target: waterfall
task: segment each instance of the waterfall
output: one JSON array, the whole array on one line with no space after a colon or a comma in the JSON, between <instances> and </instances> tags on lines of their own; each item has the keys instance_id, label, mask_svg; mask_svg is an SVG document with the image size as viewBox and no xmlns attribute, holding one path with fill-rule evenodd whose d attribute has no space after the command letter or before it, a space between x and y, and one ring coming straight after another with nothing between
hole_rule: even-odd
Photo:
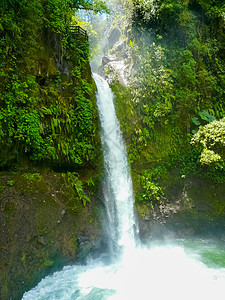
<instances>
[{"instance_id":1,"label":"waterfall","mask_svg":"<svg viewBox=\"0 0 225 300\"><path fill-rule=\"evenodd\" d=\"M97 86L97 103L101 127L101 131L100 133L103 150L104 161L106 177L103 185L104 189L103 191L108 220L107 221L111 252L118 255L121 247L124 252L127 248L135 247L135 237L137 229L134 212L134 199L132 187L132 182L127 161L126 147L125 147L120 129L120 126L116 116L113 100L114 96L107 82L103 78L96 74L92 74Z\"/></svg>"},{"instance_id":2,"label":"waterfall","mask_svg":"<svg viewBox=\"0 0 225 300\"><path fill-rule=\"evenodd\" d=\"M93 75L97 86L97 102L101 124L101 138L103 150L106 176L103 188L106 203L111 251L118 258L111 263L103 257L88 261L86 266L81 265L67 266L63 270L46 277L34 288L23 295L23 300L50 300L54 299L67 300L100 300L149 299L162 300L167 299L180 300L201 299L208 300L215 299L224 300L225 266L224 260L225 254L224 245L214 241L198 240L177 240L175 244L153 245L146 247L139 245L135 248L135 239L137 232L133 207L134 201L131 179L128 166L125 147L120 130L113 103L113 95L106 81L97 75Z\"/></svg>"}]
</instances>

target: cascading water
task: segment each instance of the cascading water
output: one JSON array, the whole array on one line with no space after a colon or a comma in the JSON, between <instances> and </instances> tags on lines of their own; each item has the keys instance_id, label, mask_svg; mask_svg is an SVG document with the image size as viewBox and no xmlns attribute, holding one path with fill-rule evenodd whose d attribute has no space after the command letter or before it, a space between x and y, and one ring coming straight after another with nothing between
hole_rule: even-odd
<instances>
[{"instance_id":1,"label":"cascading water","mask_svg":"<svg viewBox=\"0 0 225 300\"><path fill-rule=\"evenodd\" d=\"M23 300L52 300L56 299L65 300L104 300L108 299L119 300L146 300L150 299L157 300L191 300L208 299L224 300L225 268L225 251L222 244L203 240L186 241L182 240L175 241L174 245L153 246L146 248L135 245L135 236L137 232L133 207L134 198L132 191L132 184L128 169L125 146L122 139L118 122L116 118L113 102L113 95L107 83L98 75L94 75L98 90L98 106L102 129L101 135L106 173L106 179L104 183L104 190L108 219L109 232L111 239L111 246L112 252L116 252L117 260L114 259L112 264L108 264L104 257L91 261L85 266L74 266L66 267L61 271L45 278L32 290L24 294Z\"/></svg>"},{"instance_id":2,"label":"cascading water","mask_svg":"<svg viewBox=\"0 0 225 300\"><path fill-rule=\"evenodd\" d=\"M116 116L113 100L113 94L106 81L96 74L93 74L98 89L97 98L97 103L101 125L101 139L103 148L105 169L106 169L106 175L104 187L104 195L108 218L109 235L111 240L111 246L112 252L118 254L118 247L121 246L124 252L128 248L135 247L135 231L137 231L133 208L134 201L131 177L128 168L126 151L120 130L120 126Z\"/></svg>"}]
</instances>

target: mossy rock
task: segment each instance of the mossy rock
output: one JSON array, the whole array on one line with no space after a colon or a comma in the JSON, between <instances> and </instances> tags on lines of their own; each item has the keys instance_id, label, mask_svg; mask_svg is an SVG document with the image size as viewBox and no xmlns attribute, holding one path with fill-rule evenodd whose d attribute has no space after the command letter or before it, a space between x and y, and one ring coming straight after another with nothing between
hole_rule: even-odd
<instances>
[{"instance_id":1,"label":"mossy rock","mask_svg":"<svg viewBox=\"0 0 225 300\"><path fill-rule=\"evenodd\" d=\"M83 235L87 236L90 242L102 236L100 216L96 211L101 203L97 200L96 204L93 199L84 206L82 200L77 196L77 192L68 180L67 176L60 173L50 173L46 174L34 173L19 174L5 173L0 173L1 184L4 188L0 194L0 205L1 209L0 220L1 224L0 235L0 267L2 271L0 275L1 286L0 291L0 299L21 299L22 294L38 283L42 277L56 270L60 269L65 265L74 263L78 257L79 251L77 240L78 236ZM14 180L12 185L6 184L10 180Z\"/></svg>"},{"instance_id":2,"label":"mossy rock","mask_svg":"<svg viewBox=\"0 0 225 300\"><path fill-rule=\"evenodd\" d=\"M164 183L165 193L162 200L164 200L156 207L151 207L145 204L137 204L137 208L139 216L140 230L140 234L143 239L162 238L169 238L173 237L180 238L185 238L191 236L199 236L209 238L214 238L224 239L225 221L225 188L224 184L215 184L198 178L194 176L189 176L186 178L181 178L173 182L169 181L167 187L165 180Z\"/></svg>"}]
</instances>

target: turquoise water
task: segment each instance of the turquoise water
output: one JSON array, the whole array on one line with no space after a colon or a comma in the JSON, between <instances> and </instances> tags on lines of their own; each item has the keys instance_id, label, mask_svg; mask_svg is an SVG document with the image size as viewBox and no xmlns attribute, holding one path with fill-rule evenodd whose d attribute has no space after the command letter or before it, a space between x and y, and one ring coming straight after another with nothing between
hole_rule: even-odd
<instances>
[{"instance_id":1,"label":"turquoise water","mask_svg":"<svg viewBox=\"0 0 225 300\"><path fill-rule=\"evenodd\" d=\"M138 299L145 300L149 299L158 300L169 299L173 300L208 299L225 300L225 248L224 243L217 241L196 239L194 240L177 240L171 241L161 244L152 244L147 247L142 247L130 249L117 263L112 264L108 264L104 257L91 261L85 266L76 266L66 267L61 271L47 277L41 281L37 287L22 296L24 300L51 300L55 299L66 300L76 299L83 300L104 300L108 299L115 300Z\"/></svg>"},{"instance_id":2,"label":"turquoise water","mask_svg":"<svg viewBox=\"0 0 225 300\"><path fill-rule=\"evenodd\" d=\"M219 240L211 240L197 239L193 240L187 240L179 241L179 244L185 247L188 254L194 256L194 255L203 263L208 267L211 268L225 268L225 242L223 242Z\"/></svg>"}]
</instances>

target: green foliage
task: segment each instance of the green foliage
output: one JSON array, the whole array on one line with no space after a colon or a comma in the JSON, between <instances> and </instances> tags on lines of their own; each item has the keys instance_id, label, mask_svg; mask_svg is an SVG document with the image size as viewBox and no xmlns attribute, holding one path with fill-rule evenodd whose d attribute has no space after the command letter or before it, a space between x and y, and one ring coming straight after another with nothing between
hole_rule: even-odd
<instances>
[{"instance_id":1,"label":"green foliage","mask_svg":"<svg viewBox=\"0 0 225 300\"><path fill-rule=\"evenodd\" d=\"M198 131L193 137L191 141L191 145L199 146L203 149L201 154L200 159L201 164L205 165L209 165L215 162L218 167L220 165L217 163L223 161L224 157L225 149L225 118L224 118L218 121L216 120L204 126L200 126ZM222 164L220 168L223 168Z\"/></svg>"},{"instance_id":2,"label":"green foliage","mask_svg":"<svg viewBox=\"0 0 225 300\"><path fill-rule=\"evenodd\" d=\"M152 205L160 204L161 197L164 194L162 189L159 185L157 181L159 181L162 177L166 177L167 171L167 169L163 166L159 166L154 169L150 170L145 170L139 177L140 182L143 190L144 192L139 196L138 200L145 203L145 204Z\"/></svg>"},{"instance_id":3,"label":"green foliage","mask_svg":"<svg viewBox=\"0 0 225 300\"><path fill-rule=\"evenodd\" d=\"M133 13L133 17L136 23L140 25L146 25L149 27L156 27L158 34L167 31L170 26L177 26L179 23L179 18L180 14L184 11L187 6L187 1L177 0L178 1L170 0L148 0L144 1L140 0L133 0L133 2L135 9Z\"/></svg>"},{"instance_id":4,"label":"green foliage","mask_svg":"<svg viewBox=\"0 0 225 300\"><path fill-rule=\"evenodd\" d=\"M213 121L217 119L216 118L215 116L208 113L209 112L205 110L201 112L198 112L198 116L200 116L200 120L198 117L194 117L193 116L192 121L197 127L197 129L193 129L192 132L194 134L196 134L198 130L198 126L201 125L205 125L205 124ZM214 113L213 110L212 112Z\"/></svg>"},{"instance_id":5,"label":"green foliage","mask_svg":"<svg viewBox=\"0 0 225 300\"><path fill-rule=\"evenodd\" d=\"M40 181L42 178L42 176L38 173L27 173L23 174L23 176L27 181L32 183L33 182L35 181L36 182Z\"/></svg>"},{"instance_id":6,"label":"green foliage","mask_svg":"<svg viewBox=\"0 0 225 300\"><path fill-rule=\"evenodd\" d=\"M98 12L103 13L108 13L109 15L110 11L105 2L105 1L98 0L94 0L93 3L93 8L92 8L95 14L100 13Z\"/></svg>"},{"instance_id":7,"label":"green foliage","mask_svg":"<svg viewBox=\"0 0 225 300\"><path fill-rule=\"evenodd\" d=\"M89 43L76 38L70 30L70 26L74 10L82 7L89 9L101 10L100 6L105 7L101 1L94 4L87 1L55 0L36 0L29 2L23 1L3 1L0 5L0 127L0 168L12 168L26 161L32 163L45 164L56 167L71 164L72 166L83 164L89 161L94 161L96 140L96 120L97 116L96 109L93 104L95 89L91 76L89 65Z\"/></svg>"},{"instance_id":8,"label":"green foliage","mask_svg":"<svg viewBox=\"0 0 225 300\"><path fill-rule=\"evenodd\" d=\"M76 191L79 198L82 202L85 207L87 202L91 202L90 198L87 196L85 192L83 187L83 183L82 181L78 179L78 175L79 174L75 173L68 172L67 174L69 182Z\"/></svg>"},{"instance_id":9,"label":"green foliage","mask_svg":"<svg viewBox=\"0 0 225 300\"><path fill-rule=\"evenodd\" d=\"M82 20L82 15L80 16L81 15L77 16L76 16L75 22L77 25L83 28L87 31L89 44L90 48L90 54L91 58L92 58L99 54L101 50L100 49L100 45L99 43L101 39L100 34L94 27L97 25L93 26L93 24L92 24L94 18L97 19L102 17L100 17L95 15L93 16L92 14L92 17L91 23L87 22ZM85 20L86 15L85 13L84 20ZM98 25L98 27L100 23L99 21Z\"/></svg>"},{"instance_id":10,"label":"green foliage","mask_svg":"<svg viewBox=\"0 0 225 300\"><path fill-rule=\"evenodd\" d=\"M13 180L7 180L7 185L9 186L13 186L14 182Z\"/></svg>"},{"instance_id":11,"label":"green foliage","mask_svg":"<svg viewBox=\"0 0 225 300\"><path fill-rule=\"evenodd\" d=\"M225 178L224 169L224 147L221 141L223 134L219 130L219 125L215 121L225 117L224 93L225 89L224 71L225 65L224 4L220 1L210 1L174 0L150 0L144 1L132 0L133 6L132 16L133 22L133 28L128 40L135 41L136 50L130 52L135 66L135 75L131 79L130 86L125 88L114 88L118 105L118 114L127 144L129 160L135 173L135 182L134 186L138 200L148 203L158 204L157 198L162 198L163 190L160 177L155 179L151 175L157 167L164 166L168 172L175 169L180 177L185 177L190 173L217 182L224 182ZM196 147L192 147L190 143L191 139ZM135 45L131 43L130 48ZM202 144L206 143L207 147Z\"/></svg>"},{"instance_id":12,"label":"green foliage","mask_svg":"<svg viewBox=\"0 0 225 300\"><path fill-rule=\"evenodd\" d=\"M211 182L223 183L225 180L225 164L224 162L214 163L209 165L203 164L202 165L199 159L199 158L201 154L202 150L196 147L193 148L182 155L178 157L175 157L169 167L171 168L175 168L179 170L180 176L181 178L185 178L188 174L194 174L194 175L205 179Z\"/></svg>"},{"instance_id":13,"label":"green foliage","mask_svg":"<svg viewBox=\"0 0 225 300\"><path fill-rule=\"evenodd\" d=\"M204 111L198 113L198 114L201 118L203 120L207 122L211 122L215 120L216 119L215 116L209 114L208 111L204 110Z\"/></svg>"},{"instance_id":14,"label":"green foliage","mask_svg":"<svg viewBox=\"0 0 225 300\"><path fill-rule=\"evenodd\" d=\"M138 118L142 119L142 126L138 125L136 132L141 133L139 139L144 138L146 145L151 146L161 139L163 144L165 137L161 132L166 132L174 142L170 145L175 149L171 151L167 148L162 149L164 159L168 159L171 154L180 155L191 149L188 145L191 131L196 132L197 126L206 124L224 116L224 103L222 103L225 88L223 79L225 45L222 41L224 37L224 31L215 31L216 26L223 26L224 20L222 16L224 12L224 5L219 1L215 1L214 5L209 5L207 1L198 1L162 0L145 1L133 0L133 19L137 33L132 33L139 48L135 56L135 61L138 68L135 79L132 83L133 101L138 104L133 106ZM148 35L151 35L152 40L149 47ZM175 138L179 130L179 137ZM213 36L209 33L215 32Z\"/></svg>"}]
</instances>

